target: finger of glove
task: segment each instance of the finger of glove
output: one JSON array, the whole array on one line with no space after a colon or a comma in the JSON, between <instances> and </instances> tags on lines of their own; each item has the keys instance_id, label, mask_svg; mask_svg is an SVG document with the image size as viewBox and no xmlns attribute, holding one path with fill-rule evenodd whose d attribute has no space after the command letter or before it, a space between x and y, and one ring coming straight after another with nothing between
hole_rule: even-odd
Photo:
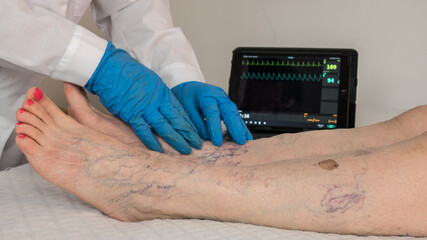
<instances>
[{"instance_id":1,"label":"finger of glove","mask_svg":"<svg viewBox=\"0 0 427 240\"><path fill-rule=\"evenodd\" d=\"M228 101L227 102L220 104L220 109L222 118L224 119L224 123L226 126L230 136L232 140L238 144L244 144L246 141L246 135L245 130L246 126L242 126L241 121L241 117L236 107L232 102Z\"/></svg>"},{"instance_id":2,"label":"finger of glove","mask_svg":"<svg viewBox=\"0 0 427 240\"><path fill-rule=\"evenodd\" d=\"M195 127L197 131L197 132L202 139L207 141L210 140L211 140L209 134L208 129L206 123L201 114L195 107L191 107L186 109L189 117L191 121Z\"/></svg>"},{"instance_id":3,"label":"finger of glove","mask_svg":"<svg viewBox=\"0 0 427 240\"><path fill-rule=\"evenodd\" d=\"M137 118L130 122L130 125L136 134L149 149L154 151L161 152L163 151L161 146L148 125L142 117L137 117Z\"/></svg>"},{"instance_id":4,"label":"finger of glove","mask_svg":"<svg viewBox=\"0 0 427 240\"><path fill-rule=\"evenodd\" d=\"M245 137L246 135L246 140L253 140L253 137L251 133L247 127L247 126L242 119L241 117L240 120L243 130L244 128Z\"/></svg>"},{"instance_id":5,"label":"finger of glove","mask_svg":"<svg viewBox=\"0 0 427 240\"><path fill-rule=\"evenodd\" d=\"M174 106L181 116L182 115L188 115L191 122L195 128L200 137L204 140L210 140L210 137L207 128L206 123L201 115L199 111L196 107L196 103L193 101L185 101L185 99L182 99L178 96L181 95L181 91L185 85L194 84L194 83L189 82L191 83L183 83L172 89L172 91L174 95L177 99L181 99L176 101ZM182 106L180 103L181 100Z\"/></svg>"},{"instance_id":6,"label":"finger of glove","mask_svg":"<svg viewBox=\"0 0 427 240\"><path fill-rule=\"evenodd\" d=\"M174 108L166 107L168 108L160 108L160 111L163 116L168 122L174 130L180 134L193 148L200 149L202 145L202 141L197 133L195 128L187 114L184 115L178 112L178 110Z\"/></svg>"},{"instance_id":7,"label":"finger of glove","mask_svg":"<svg viewBox=\"0 0 427 240\"><path fill-rule=\"evenodd\" d=\"M183 117L192 128L196 132L200 130L194 124L189 116L187 112L181 104L179 100L175 97L175 95L171 93L170 95L170 99L172 99L174 110L175 111L177 111L179 116ZM198 136L197 134L197 138L193 136L193 140L198 140L194 143L194 147L192 143L193 148L200 149L202 146L202 142L200 138L200 132ZM193 103L192 107L188 103L187 108L189 108L190 113L198 113ZM203 124L200 128L201 130L203 126ZM197 123L200 124L200 122Z\"/></svg>"},{"instance_id":8,"label":"finger of glove","mask_svg":"<svg viewBox=\"0 0 427 240\"><path fill-rule=\"evenodd\" d=\"M222 143L223 139L221 123L221 115L217 100L213 98L205 98L202 100L201 109L203 114L206 120L207 127L211 141L216 146L220 146Z\"/></svg>"},{"instance_id":9,"label":"finger of glove","mask_svg":"<svg viewBox=\"0 0 427 240\"><path fill-rule=\"evenodd\" d=\"M176 97L172 94L171 93L171 98L173 102L173 106L176 112L177 111L179 115L180 116L186 119L189 124L191 125L195 132L197 129L193 123L190 119L187 112L183 107ZM197 112L198 111L194 109L194 111L195 111Z\"/></svg>"},{"instance_id":10,"label":"finger of glove","mask_svg":"<svg viewBox=\"0 0 427 240\"><path fill-rule=\"evenodd\" d=\"M169 123L159 112L153 112L147 119L147 121L155 132L160 136L171 146L175 149L182 154L187 154L191 153L191 147L186 141Z\"/></svg>"}]
</instances>

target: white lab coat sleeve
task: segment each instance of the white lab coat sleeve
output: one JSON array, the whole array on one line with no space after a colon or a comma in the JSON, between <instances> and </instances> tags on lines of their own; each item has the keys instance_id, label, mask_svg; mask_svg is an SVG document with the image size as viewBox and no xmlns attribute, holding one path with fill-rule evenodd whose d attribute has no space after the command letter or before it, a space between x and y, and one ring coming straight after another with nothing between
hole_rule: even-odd
<instances>
[{"instance_id":1,"label":"white lab coat sleeve","mask_svg":"<svg viewBox=\"0 0 427 240\"><path fill-rule=\"evenodd\" d=\"M111 40L116 47L124 49L139 61L157 73L170 88L187 81L197 81L204 82L204 78L192 47L181 30L173 26L169 2L168 0L115 0L113 4L111 0L93 0L92 7L95 19L99 28L109 40Z\"/></svg>"},{"instance_id":2,"label":"white lab coat sleeve","mask_svg":"<svg viewBox=\"0 0 427 240\"><path fill-rule=\"evenodd\" d=\"M84 86L94 72L104 53L107 45L107 41L97 36L86 29L57 14L39 6L30 5L24 0L0 0L0 66L22 71L28 71L45 75L56 79L74 83L79 85Z\"/></svg>"}]
</instances>

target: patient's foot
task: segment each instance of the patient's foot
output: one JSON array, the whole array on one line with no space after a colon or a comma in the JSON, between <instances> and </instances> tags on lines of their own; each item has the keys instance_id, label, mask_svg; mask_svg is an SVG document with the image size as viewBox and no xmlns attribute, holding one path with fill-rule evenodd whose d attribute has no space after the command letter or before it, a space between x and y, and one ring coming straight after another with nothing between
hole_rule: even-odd
<instances>
[{"instance_id":1,"label":"patient's foot","mask_svg":"<svg viewBox=\"0 0 427 240\"><path fill-rule=\"evenodd\" d=\"M98 132L80 124L60 110L47 96L43 96L39 89L32 88L28 92L21 109L17 110L16 117L19 122L16 126L16 141L19 148L23 151L31 165L42 177L69 192L89 203L108 215L120 220L139 220L149 218L171 217L163 206L173 206L172 200L174 195L178 193L177 186L179 182L176 177L181 177L192 170L188 168L189 164L180 163L162 155L162 162L158 153L129 146L111 137ZM138 208L135 207L135 199L139 201Z\"/></svg>"}]
</instances>

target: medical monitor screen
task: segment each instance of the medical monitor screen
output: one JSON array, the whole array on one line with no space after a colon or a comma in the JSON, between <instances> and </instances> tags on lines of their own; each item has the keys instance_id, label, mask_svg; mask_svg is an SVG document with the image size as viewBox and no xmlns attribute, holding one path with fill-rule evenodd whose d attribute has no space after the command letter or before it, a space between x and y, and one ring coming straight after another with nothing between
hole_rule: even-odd
<instances>
[{"instance_id":1,"label":"medical monitor screen","mask_svg":"<svg viewBox=\"0 0 427 240\"><path fill-rule=\"evenodd\" d=\"M272 127L302 130L303 129L315 129L345 127L352 127L353 122L349 121L349 91L355 91L355 84L351 79L348 56L337 53L327 53L321 52L317 53L300 51L282 51L277 52L271 51L266 52L260 51L235 51L233 58L232 70L230 82L230 97L236 104L245 123L250 127ZM350 89L349 84L354 87Z\"/></svg>"}]
</instances>

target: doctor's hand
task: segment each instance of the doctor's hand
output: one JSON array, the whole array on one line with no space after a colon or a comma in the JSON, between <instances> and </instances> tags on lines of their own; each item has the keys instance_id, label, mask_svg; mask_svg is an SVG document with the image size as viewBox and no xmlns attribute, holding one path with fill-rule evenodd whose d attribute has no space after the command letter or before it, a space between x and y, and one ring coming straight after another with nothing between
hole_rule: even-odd
<instances>
[{"instance_id":1,"label":"doctor's hand","mask_svg":"<svg viewBox=\"0 0 427 240\"><path fill-rule=\"evenodd\" d=\"M221 119L223 119L229 133L231 140L239 144L243 144L248 140L253 140L252 135L241 118L236 106L229 98L225 92L221 88L200 82L185 82L171 89L172 91L181 103L195 126L200 136L205 140L211 140L214 145L219 146L222 144L223 139L221 125Z\"/></svg>"},{"instance_id":2,"label":"doctor's hand","mask_svg":"<svg viewBox=\"0 0 427 240\"><path fill-rule=\"evenodd\" d=\"M85 86L88 91L99 96L101 102L111 113L120 118L130 125L138 136L148 148L155 151L162 152L162 148L158 141L151 131L150 127L176 150L183 154L189 154L192 148L201 149L202 142L188 116L179 102L158 75L135 60L125 50L117 49L109 42L103 57L91 78Z\"/></svg>"}]
</instances>

